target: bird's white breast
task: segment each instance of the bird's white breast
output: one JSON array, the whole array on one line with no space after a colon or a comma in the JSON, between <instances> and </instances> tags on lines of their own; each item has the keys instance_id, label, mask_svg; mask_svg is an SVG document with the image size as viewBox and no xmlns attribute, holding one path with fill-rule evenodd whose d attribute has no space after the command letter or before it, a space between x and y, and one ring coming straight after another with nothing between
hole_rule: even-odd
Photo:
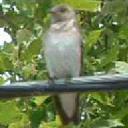
<instances>
[{"instance_id":1,"label":"bird's white breast","mask_svg":"<svg viewBox=\"0 0 128 128\"><path fill-rule=\"evenodd\" d=\"M77 76L79 74L80 66L80 40L79 35L75 35L75 33L73 32L59 32L61 33L56 32L54 33L49 33L46 39L45 46L45 55L47 63L47 67L51 76L55 77L60 78L66 77L66 75L75 76Z\"/></svg>"}]
</instances>

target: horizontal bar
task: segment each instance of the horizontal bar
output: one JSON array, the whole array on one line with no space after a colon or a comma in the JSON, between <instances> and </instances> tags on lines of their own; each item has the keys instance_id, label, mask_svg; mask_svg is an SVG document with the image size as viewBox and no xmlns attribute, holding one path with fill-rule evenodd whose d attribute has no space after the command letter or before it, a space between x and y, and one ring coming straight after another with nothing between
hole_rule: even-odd
<instances>
[{"instance_id":1,"label":"horizontal bar","mask_svg":"<svg viewBox=\"0 0 128 128\"><path fill-rule=\"evenodd\" d=\"M60 93L71 92L78 92L97 91L108 91L115 90L128 89L128 74L122 74L124 75L116 74L115 75L111 75L93 76L86 76L77 78L73 78L70 80L65 81L64 79L55 80L54 83L50 83L47 81L42 81L24 82L18 82L7 85L0 86L0 98L8 98L19 97L30 96L47 95L47 94L51 95Z\"/></svg>"}]
</instances>

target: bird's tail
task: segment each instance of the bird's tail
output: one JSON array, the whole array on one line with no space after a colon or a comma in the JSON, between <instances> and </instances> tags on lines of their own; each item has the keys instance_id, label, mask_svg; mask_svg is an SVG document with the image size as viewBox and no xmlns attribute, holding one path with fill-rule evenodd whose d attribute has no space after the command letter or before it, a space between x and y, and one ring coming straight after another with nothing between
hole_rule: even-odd
<instances>
[{"instance_id":1,"label":"bird's tail","mask_svg":"<svg viewBox=\"0 0 128 128\"><path fill-rule=\"evenodd\" d=\"M60 94L56 96L55 95L55 100L57 111L58 109L58 114L60 115L60 119L61 119L63 124L66 125L72 122L75 124L78 124L79 122L79 97L78 93L63 93L65 94Z\"/></svg>"}]
</instances>

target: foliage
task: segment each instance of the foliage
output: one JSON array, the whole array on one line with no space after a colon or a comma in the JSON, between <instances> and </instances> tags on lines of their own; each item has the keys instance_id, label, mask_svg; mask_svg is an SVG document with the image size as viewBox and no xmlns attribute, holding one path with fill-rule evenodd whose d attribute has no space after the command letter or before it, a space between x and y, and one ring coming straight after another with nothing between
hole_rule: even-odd
<instances>
[{"instance_id":1,"label":"foliage","mask_svg":"<svg viewBox=\"0 0 128 128\"><path fill-rule=\"evenodd\" d=\"M128 14L128 0L103 0L105 1L97 0L78 0L80 1L72 0L26 0L4 0L0 5L0 27L3 27L5 31L11 35L12 39L12 43L4 43L4 45L0 47L0 85L8 81L12 82L17 81L21 81L40 80L47 79L47 71L45 65L45 61L43 55L42 43L42 39L44 32L46 32L50 19L48 12L50 8L57 4L64 3L71 5L74 9L78 10L78 20L82 30L83 35L84 51L84 67L83 69L84 75L91 75L107 73L128 73ZM128 95L126 91L119 91L117 92L111 92L107 93L103 92L95 93L81 94L81 101L80 105L81 113L81 123L77 126L70 125L67 127L76 128L80 128L84 127L89 128L115 128L128 127ZM5 127L12 128L51 128L49 127L55 128L59 127L61 123L58 117L55 112L54 104L51 97L47 96L48 97L42 97L20 98L15 99L6 101L7 100L0 100L0 127L7 128ZM40 54L42 50L42 57Z\"/></svg>"}]
</instances>

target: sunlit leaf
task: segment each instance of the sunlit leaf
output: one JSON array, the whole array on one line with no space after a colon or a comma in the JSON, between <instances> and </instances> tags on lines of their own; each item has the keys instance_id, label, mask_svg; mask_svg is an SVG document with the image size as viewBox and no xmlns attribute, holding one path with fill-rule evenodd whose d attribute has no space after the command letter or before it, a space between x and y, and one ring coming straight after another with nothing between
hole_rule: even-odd
<instances>
[{"instance_id":1,"label":"sunlit leaf","mask_svg":"<svg viewBox=\"0 0 128 128\"><path fill-rule=\"evenodd\" d=\"M30 128L30 123L28 118L27 115L23 114L22 115L22 116L20 120L15 122L15 120L13 123L9 124L9 127L7 128Z\"/></svg>"},{"instance_id":2,"label":"sunlit leaf","mask_svg":"<svg viewBox=\"0 0 128 128\"><path fill-rule=\"evenodd\" d=\"M91 12L99 10L101 2L100 0L99 1L95 0L79 0L79 2L76 0L62 0L61 3L65 3L70 5L74 7L76 9L84 10L91 11Z\"/></svg>"},{"instance_id":3,"label":"sunlit leaf","mask_svg":"<svg viewBox=\"0 0 128 128\"><path fill-rule=\"evenodd\" d=\"M21 114L17 106L16 107L16 102L13 102L9 101L7 102L0 102L0 123L3 124L7 124L11 123L20 119L21 115Z\"/></svg>"},{"instance_id":4,"label":"sunlit leaf","mask_svg":"<svg viewBox=\"0 0 128 128\"><path fill-rule=\"evenodd\" d=\"M40 38L39 38L37 39L36 39L31 43L30 44L26 50L25 51L23 57L28 61L32 60L33 57L38 55L40 52L42 48L42 42Z\"/></svg>"},{"instance_id":5,"label":"sunlit leaf","mask_svg":"<svg viewBox=\"0 0 128 128\"><path fill-rule=\"evenodd\" d=\"M49 97L47 96L37 96L39 97L35 97L34 100L34 102L37 103L35 104L39 106L40 105Z\"/></svg>"},{"instance_id":6,"label":"sunlit leaf","mask_svg":"<svg viewBox=\"0 0 128 128\"><path fill-rule=\"evenodd\" d=\"M99 38L101 34L102 30L93 30L95 31L91 31L88 36L86 42L86 46L87 50L91 48L91 47L95 45Z\"/></svg>"}]
</instances>

